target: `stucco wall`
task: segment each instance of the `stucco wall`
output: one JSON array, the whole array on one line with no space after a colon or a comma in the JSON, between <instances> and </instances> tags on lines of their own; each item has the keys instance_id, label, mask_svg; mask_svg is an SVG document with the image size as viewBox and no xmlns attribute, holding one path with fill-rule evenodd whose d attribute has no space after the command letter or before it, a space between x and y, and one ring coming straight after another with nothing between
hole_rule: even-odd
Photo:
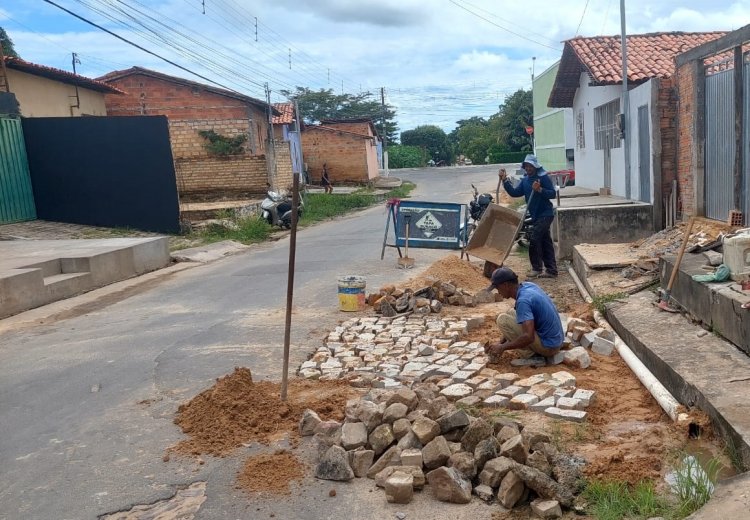
<instances>
[{"instance_id":1,"label":"stucco wall","mask_svg":"<svg viewBox=\"0 0 750 520\"><path fill-rule=\"evenodd\" d=\"M621 87L616 85L596 87L589 86L589 76L585 73L581 73L580 84L575 96L573 107L574 115L580 109L584 109L584 122L585 148L575 148L576 185L597 190L604 185L604 150L595 150L595 139L594 112L595 108L620 97ZM612 186L612 194L625 197L624 165L624 152L621 142L621 147L612 149L611 158Z\"/></svg>"},{"instance_id":2,"label":"stucco wall","mask_svg":"<svg viewBox=\"0 0 750 520\"><path fill-rule=\"evenodd\" d=\"M646 105L651 115L651 109L653 90L656 86L651 80L629 91L631 133L632 137L630 149L631 163L631 198L639 201L640 183L639 152L639 135L640 129L638 125L638 111L639 107ZM653 156L654 152L652 144L653 138L653 131L650 114L649 117L648 126L649 140L648 153L649 157L648 166L649 175L648 179L650 195L649 199L642 202L653 203L654 198L653 179L654 171Z\"/></svg>"},{"instance_id":3,"label":"stucco wall","mask_svg":"<svg viewBox=\"0 0 750 520\"><path fill-rule=\"evenodd\" d=\"M70 108L77 103L75 98L76 90L75 86L15 70L7 69L10 91L14 93L20 105L21 115L25 117L66 117L86 115L95 116L107 116L105 97L103 93L79 87L80 108Z\"/></svg>"}]
</instances>

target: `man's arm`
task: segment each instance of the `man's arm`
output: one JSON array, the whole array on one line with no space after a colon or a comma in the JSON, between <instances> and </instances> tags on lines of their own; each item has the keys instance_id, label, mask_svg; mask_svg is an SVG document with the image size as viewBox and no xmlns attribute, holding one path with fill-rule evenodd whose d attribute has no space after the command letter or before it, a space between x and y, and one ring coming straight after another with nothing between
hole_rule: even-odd
<instances>
[{"instance_id":1,"label":"man's arm","mask_svg":"<svg viewBox=\"0 0 750 520\"><path fill-rule=\"evenodd\" d=\"M505 190L510 196L515 197L520 197L525 195L523 188L523 182L520 182L516 188L513 184L507 177L502 183Z\"/></svg>"},{"instance_id":2,"label":"man's arm","mask_svg":"<svg viewBox=\"0 0 750 520\"><path fill-rule=\"evenodd\" d=\"M556 198L556 192L553 183L548 175L539 176L540 190L536 192L546 199L552 199Z\"/></svg>"},{"instance_id":3,"label":"man's arm","mask_svg":"<svg viewBox=\"0 0 750 520\"><path fill-rule=\"evenodd\" d=\"M508 350L522 349L525 348L533 342L536 336L535 329L535 324L533 320L528 320L521 323L522 333L518 338L513 341L507 342L497 342L489 344L485 349L487 353L499 355Z\"/></svg>"}]
</instances>

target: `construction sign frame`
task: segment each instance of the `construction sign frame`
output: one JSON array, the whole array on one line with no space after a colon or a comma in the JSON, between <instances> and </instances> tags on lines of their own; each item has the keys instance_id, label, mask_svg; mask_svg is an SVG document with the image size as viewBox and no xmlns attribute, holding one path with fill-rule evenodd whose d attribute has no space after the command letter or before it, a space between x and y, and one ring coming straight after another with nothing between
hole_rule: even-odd
<instances>
[{"instance_id":1,"label":"construction sign frame","mask_svg":"<svg viewBox=\"0 0 750 520\"><path fill-rule=\"evenodd\" d=\"M410 248L462 250L466 245L468 238L468 208L465 204L453 203L444 203L395 199L387 202L388 214L381 256L383 260L386 247L395 247L402 258L401 247L406 246L406 230L408 224L409 232L408 244ZM388 233L391 225L393 225L393 243L389 243Z\"/></svg>"}]
</instances>

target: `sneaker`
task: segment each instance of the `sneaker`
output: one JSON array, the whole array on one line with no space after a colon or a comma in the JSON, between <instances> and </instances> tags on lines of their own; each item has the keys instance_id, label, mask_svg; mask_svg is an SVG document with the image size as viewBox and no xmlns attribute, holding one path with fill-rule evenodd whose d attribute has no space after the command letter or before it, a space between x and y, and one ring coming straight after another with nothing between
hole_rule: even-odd
<instances>
[{"instance_id":1,"label":"sneaker","mask_svg":"<svg viewBox=\"0 0 750 520\"><path fill-rule=\"evenodd\" d=\"M526 277L529 278L536 278L543 274L542 273L541 271L531 270L526 273Z\"/></svg>"},{"instance_id":2,"label":"sneaker","mask_svg":"<svg viewBox=\"0 0 750 520\"><path fill-rule=\"evenodd\" d=\"M541 273L536 277L541 278L557 278L557 276L559 275L548 272L543 272L545 273Z\"/></svg>"}]
</instances>

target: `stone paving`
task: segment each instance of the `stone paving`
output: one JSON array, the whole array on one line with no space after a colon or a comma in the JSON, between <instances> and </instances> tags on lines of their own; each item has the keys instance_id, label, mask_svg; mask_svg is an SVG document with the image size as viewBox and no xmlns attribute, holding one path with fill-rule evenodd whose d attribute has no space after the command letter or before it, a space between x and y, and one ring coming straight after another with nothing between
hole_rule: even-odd
<instances>
[{"instance_id":1,"label":"stone paving","mask_svg":"<svg viewBox=\"0 0 750 520\"><path fill-rule=\"evenodd\" d=\"M575 376L569 372L561 370L552 374L537 374L525 379L514 373L502 373L487 367L489 360L481 343L462 340L468 332L484 323L485 316L479 315L462 318L429 316L374 317L352 318L331 331L321 347L299 369L298 374L303 378L324 380L345 379L354 387L396 389L427 381L435 383L444 397L460 405L543 412L551 418L580 422L586 418L586 409L593 401L596 395L593 391L577 389ZM587 368L578 364L571 362L571 366Z\"/></svg>"}]
</instances>

